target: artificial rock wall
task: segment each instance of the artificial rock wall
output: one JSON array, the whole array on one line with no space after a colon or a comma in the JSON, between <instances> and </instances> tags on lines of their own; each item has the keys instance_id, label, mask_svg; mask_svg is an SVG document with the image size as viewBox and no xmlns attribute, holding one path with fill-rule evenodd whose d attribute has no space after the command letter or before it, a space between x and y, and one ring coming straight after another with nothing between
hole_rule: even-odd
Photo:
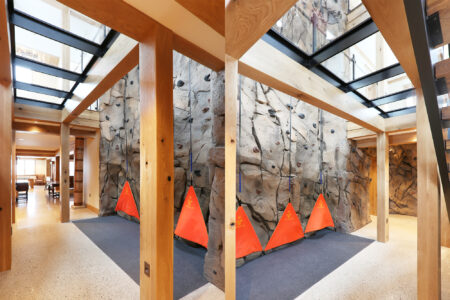
<instances>
[{"instance_id":1,"label":"artificial rock wall","mask_svg":"<svg viewBox=\"0 0 450 300\"><path fill-rule=\"evenodd\" d=\"M390 146L389 157L389 180L390 184L389 188L390 194L389 208L391 214L400 214L404 215L417 216L417 144L407 144L403 145ZM363 151L368 156L376 158L376 148L368 148Z\"/></svg>"}]
</instances>

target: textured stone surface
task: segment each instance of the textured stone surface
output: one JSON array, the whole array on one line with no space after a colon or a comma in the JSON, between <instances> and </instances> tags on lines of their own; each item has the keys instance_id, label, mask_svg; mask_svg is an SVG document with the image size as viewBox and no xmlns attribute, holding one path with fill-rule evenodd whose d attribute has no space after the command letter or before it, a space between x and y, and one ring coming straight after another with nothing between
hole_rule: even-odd
<instances>
[{"instance_id":1,"label":"textured stone surface","mask_svg":"<svg viewBox=\"0 0 450 300\"><path fill-rule=\"evenodd\" d=\"M390 184L389 188L390 192L390 199L389 206L391 214L400 214L404 215L417 216L417 144L408 144L404 145L390 146L389 157L389 168ZM376 157L376 148L363 149L368 156Z\"/></svg>"},{"instance_id":2,"label":"textured stone surface","mask_svg":"<svg viewBox=\"0 0 450 300\"><path fill-rule=\"evenodd\" d=\"M241 138L238 142L242 183L242 190L238 195L253 225L263 247L266 245L287 204L291 201L305 228L316 199L322 189L338 230L348 232L358 229L369 222L368 194L370 158L353 145L348 144L346 136L346 121L325 112L321 112L314 107L246 78L241 78L242 93ZM291 194L289 190L289 148L291 160ZM292 137L289 136L290 126L290 109L292 104ZM321 160L323 169L323 185L319 184Z\"/></svg>"}]
</instances>

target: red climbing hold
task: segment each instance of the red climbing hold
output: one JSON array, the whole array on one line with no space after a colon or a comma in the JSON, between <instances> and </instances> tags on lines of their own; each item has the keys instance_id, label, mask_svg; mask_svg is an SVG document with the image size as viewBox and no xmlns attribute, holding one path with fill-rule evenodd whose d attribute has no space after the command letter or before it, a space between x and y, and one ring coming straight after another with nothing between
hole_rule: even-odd
<instances>
[{"instance_id":1,"label":"red climbing hold","mask_svg":"<svg viewBox=\"0 0 450 300\"><path fill-rule=\"evenodd\" d=\"M266 246L265 251L295 241L304 237L303 230L299 219L296 214L294 209L291 203L288 204L283 214L281 219L269 241Z\"/></svg>"},{"instance_id":2,"label":"red climbing hold","mask_svg":"<svg viewBox=\"0 0 450 300\"><path fill-rule=\"evenodd\" d=\"M131 216L133 216L139 220L140 220L139 215L133 195L128 181L126 181L121 193L115 209L115 211L122 211Z\"/></svg>"},{"instance_id":3,"label":"red climbing hold","mask_svg":"<svg viewBox=\"0 0 450 300\"><path fill-rule=\"evenodd\" d=\"M320 194L316 202L309 219L306 228L305 232L307 233L319 230L328 227L335 227L331 214L329 210L326 202L322 194Z\"/></svg>"},{"instance_id":4,"label":"red climbing hold","mask_svg":"<svg viewBox=\"0 0 450 300\"><path fill-rule=\"evenodd\" d=\"M175 234L187 240L194 242L203 246L207 249L208 241L208 235L206 225L203 216L194 188L190 186L183 205L178 221L177 226L175 230Z\"/></svg>"},{"instance_id":5,"label":"red climbing hold","mask_svg":"<svg viewBox=\"0 0 450 300\"><path fill-rule=\"evenodd\" d=\"M236 212L236 258L240 258L248 255L255 252L262 251L262 247L258 238L251 223L246 214L242 206L239 206Z\"/></svg>"}]
</instances>

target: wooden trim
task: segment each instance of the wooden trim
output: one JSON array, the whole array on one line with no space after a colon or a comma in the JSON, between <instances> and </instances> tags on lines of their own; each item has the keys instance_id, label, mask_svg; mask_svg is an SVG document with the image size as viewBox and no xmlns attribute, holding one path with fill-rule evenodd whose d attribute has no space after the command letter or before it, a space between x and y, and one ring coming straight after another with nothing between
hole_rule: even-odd
<instances>
[{"instance_id":1,"label":"wooden trim","mask_svg":"<svg viewBox=\"0 0 450 300\"><path fill-rule=\"evenodd\" d=\"M384 129L384 119L378 115L376 111L370 110L353 98L310 71L279 51L263 41L259 41L239 60L239 73L245 76L292 96L300 100L329 112L338 116L375 132L382 132Z\"/></svg>"},{"instance_id":2,"label":"wooden trim","mask_svg":"<svg viewBox=\"0 0 450 300\"><path fill-rule=\"evenodd\" d=\"M449 59L443 60L435 64L435 77L438 78L445 77L449 77L450 75L450 57Z\"/></svg>"},{"instance_id":3,"label":"wooden trim","mask_svg":"<svg viewBox=\"0 0 450 300\"><path fill-rule=\"evenodd\" d=\"M440 213L439 186L437 161L426 109L423 96L421 89L417 90L417 194L417 230L418 234L417 239L417 260L417 277L418 299L440 299L441 293L441 270Z\"/></svg>"},{"instance_id":4,"label":"wooden trim","mask_svg":"<svg viewBox=\"0 0 450 300\"><path fill-rule=\"evenodd\" d=\"M140 220L140 295L141 299L173 299L173 254L174 202L174 159L173 136L173 37L171 32L161 25L149 27L148 35L140 45L139 51L140 77L140 129ZM148 262L150 275L145 273L145 266Z\"/></svg>"},{"instance_id":5,"label":"wooden trim","mask_svg":"<svg viewBox=\"0 0 450 300\"><path fill-rule=\"evenodd\" d=\"M16 151L16 155L19 156L27 156L46 157L54 157L58 151L59 150L43 150L31 149L17 148Z\"/></svg>"},{"instance_id":6,"label":"wooden trim","mask_svg":"<svg viewBox=\"0 0 450 300\"><path fill-rule=\"evenodd\" d=\"M227 300L234 300L236 295L236 277L235 273L236 265L236 254L235 222L236 210L236 123L237 125L236 114L237 110L236 107L238 80L238 61L230 56L226 55L225 60L225 151L225 216L224 220L225 232L225 294Z\"/></svg>"},{"instance_id":7,"label":"wooden trim","mask_svg":"<svg viewBox=\"0 0 450 300\"><path fill-rule=\"evenodd\" d=\"M226 38L225 53L237 59L238 59L268 31L298 0L236 0L230 1L226 7Z\"/></svg>"},{"instance_id":8,"label":"wooden trim","mask_svg":"<svg viewBox=\"0 0 450 300\"><path fill-rule=\"evenodd\" d=\"M61 142L60 149L60 188L61 222L64 223L70 221L70 199L69 186L70 188L69 179L69 155L70 151L69 132L69 125L62 123L60 130L61 130L60 137Z\"/></svg>"},{"instance_id":9,"label":"wooden trim","mask_svg":"<svg viewBox=\"0 0 450 300\"><path fill-rule=\"evenodd\" d=\"M98 215L99 213L99 209L89 204L87 204L86 207L90 210Z\"/></svg>"},{"instance_id":10,"label":"wooden trim","mask_svg":"<svg viewBox=\"0 0 450 300\"><path fill-rule=\"evenodd\" d=\"M224 1L198 0L174 0L177 2L212 28L216 31L223 36L225 35L225 10Z\"/></svg>"},{"instance_id":11,"label":"wooden trim","mask_svg":"<svg viewBox=\"0 0 450 300\"><path fill-rule=\"evenodd\" d=\"M52 125L34 124L26 122L22 122L14 121L13 124L13 129L17 131L33 132L58 135L60 134L60 125L58 124ZM80 129L76 128L70 128L70 135L80 137L95 137L96 132L95 129L89 130Z\"/></svg>"},{"instance_id":12,"label":"wooden trim","mask_svg":"<svg viewBox=\"0 0 450 300\"><path fill-rule=\"evenodd\" d=\"M11 164L12 170L11 191L11 204L12 224L14 224L15 223L16 215L15 209L16 205L16 186L15 188L16 180L16 133L13 129L12 132L12 138L11 136L12 144Z\"/></svg>"},{"instance_id":13,"label":"wooden trim","mask_svg":"<svg viewBox=\"0 0 450 300\"><path fill-rule=\"evenodd\" d=\"M74 179L74 206L83 206L83 166L84 146L84 142L85 144L84 138L76 137L75 140L75 147L76 151L74 151L75 168Z\"/></svg>"},{"instance_id":14,"label":"wooden trim","mask_svg":"<svg viewBox=\"0 0 450 300\"><path fill-rule=\"evenodd\" d=\"M430 15L436 12L450 7L450 1L448 0L428 0L426 1L427 9L427 15Z\"/></svg>"},{"instance_id":15,"label":"wooden trim","mask_svg":"<svg viewBox=\"0 0 450 300\"><path fill-rule=\"evenodd\" d=\"M385 133L378 133L377 136L377 240L384 243L389 241L389 237L389 154L388 135Z\"/></svg>"},{"instance_id":16,"label":"wooden trim","mask_svg":"<svg viewBox=\"0 0 450 300\"><path fill-rule=\"evenodd\" d=\"M11 180L11 157L12 117L12 92L11 85L4 85L0 84L0 142L0 189L2 193L0 200L0 272L10 270L12 257L11 248Z\"/></svg>"}]
</instances>

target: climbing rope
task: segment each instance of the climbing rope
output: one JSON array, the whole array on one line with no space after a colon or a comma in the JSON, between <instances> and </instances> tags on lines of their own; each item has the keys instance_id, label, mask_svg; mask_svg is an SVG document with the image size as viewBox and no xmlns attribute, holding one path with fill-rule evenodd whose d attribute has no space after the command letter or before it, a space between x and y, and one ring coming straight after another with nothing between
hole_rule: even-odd
<instances>
[{"instance_id":1,"label":"climbing rope","mask_svg":"<svg viewBox=\"0 0 450 300\"><path fill-rule=\"evenodd\" d=\"M188 87L189 91L188 91L189 111L189 121L188 119L189 125L189 137L190 141L189 143L190 147L189 150L190 170L190 183L192 187L193 185L193 166L192 145L192 124L193 120L192 116L192 112L191 91L191 59L189 59L188 70L188 80L189 82Z\"/></svg>"},{"instance_id":2,"label":"climbing rope","mask_svg":"<svg viewBox=\"0 0 450 300\"><path fill-rule=\"evenodd\" d=\"M292 134L292 108L293 110L292 103L292 97L290 97L290 101L289 108L290 112L289 119L289 151L288 155L289 161L289 204L291 201L291 176L292 172L291 155Z\"/></svg>"},{"instance_id":3,"label":"climbing rope","mask_svg":"<svg viewBox=\"0 0 450 300\"><path fill-rule=\"evenodd\" d=\"M319 158L319 168L320 172L319 183L321 186L321 193L323 194L324 187L323 178L323 146L324 148L323 141L323 112L320 108L319 111L319 131L320 135L319 140L320 138Z\"/></svg>"},{"instance_id":4,"label":"climbing rope","mask_svg":"<svg viewBox=\"0 0 450 300\"><path fill-rule=\"evenodd\" d=\"M241 119L242 110L241 81L241 76L239 76L238 87L238 92L239 110L239 114L238 118L239 122L238 133L238 139L237 154L238 158L239 174L239 193L243 192L242 191L242 185L241 158L240 154L241 140L241 123L242 117ZM240 198L237 196L236 198L240 207L242 204Z\"/></svg>"},{"instance_id":5,"label":"climbing rope","mask_svg":"<svg viewBox=\"0 0 450 300\"><path fill-rule=\"evenodd\" d=\"M124 91L123 97L124 105L124 119L125 125L124 123L125 135L126 143L125 148L126 166L126 178L128 181L128 148L127 135L128 137L126 126L127 121L126 114L126 93L127 87L128 75L125 76Z\"/></svg>"}]
</instances>

